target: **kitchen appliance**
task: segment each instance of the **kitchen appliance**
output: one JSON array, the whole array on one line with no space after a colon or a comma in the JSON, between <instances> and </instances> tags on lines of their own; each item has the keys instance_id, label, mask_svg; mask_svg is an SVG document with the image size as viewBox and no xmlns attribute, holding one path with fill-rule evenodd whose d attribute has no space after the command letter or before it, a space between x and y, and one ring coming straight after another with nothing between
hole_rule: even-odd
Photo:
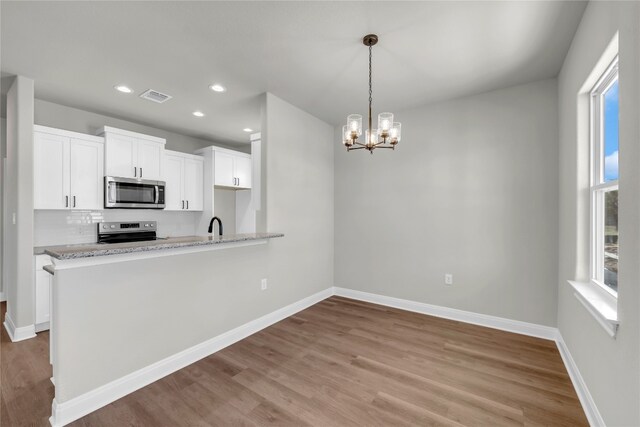
<instances>
[{"instance_id":1,"label":"kitchen appliance","mask_svg":"<svg viewBox=\"0 0 640 427\"><path fill-rule=\"evenodd\" d=\"M97 224L98 234L98 243L121 243L143 241L156 240L157 221L144 221L142 222L102 222Z\"/></svg>"},{"instance_id":2,"label":"kitchen appliance","mask_svg":"<svg viewBox=\"0 0 640 427\"><path fill-rule=\"evenodd\" d=\"M141 179L106 176L104 180L104 208L111 208L165 209L165 181L145 180Z\"/></svg>"}]
</instances>

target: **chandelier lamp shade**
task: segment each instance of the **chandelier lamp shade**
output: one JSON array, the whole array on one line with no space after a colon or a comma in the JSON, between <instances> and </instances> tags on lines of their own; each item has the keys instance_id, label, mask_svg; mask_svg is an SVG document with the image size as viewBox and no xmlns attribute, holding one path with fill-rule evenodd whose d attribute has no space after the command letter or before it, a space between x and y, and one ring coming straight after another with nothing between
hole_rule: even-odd
<instances>
[{"instance_id":1,"label":"chandelier lamp shade","mask_svg":"<svg viewBox=\"0 0 640 427\"><path fill-rule=\"evenodd\" d=\"M401 123L395 122L393 113L387 112L380 113L378 116L377 128L372 128L372 48L378 41L378 36L374 34L368 34L363 39L363 44L369 48L369 88L368 127L364 134L364 143L359 139L363 133L363 117L359 114L352 114L347 117L347 124L343 126L343 143L348 151L362 149L367 149L372 155L375 148L389 148L394 149L401 139Z\"/></svg>"}]
</instances>

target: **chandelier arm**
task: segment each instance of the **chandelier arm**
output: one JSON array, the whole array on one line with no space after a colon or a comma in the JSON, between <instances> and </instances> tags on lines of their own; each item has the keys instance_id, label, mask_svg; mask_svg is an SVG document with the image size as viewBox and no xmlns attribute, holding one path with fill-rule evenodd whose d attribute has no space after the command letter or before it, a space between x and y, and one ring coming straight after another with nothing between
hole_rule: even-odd
<instances>
[{"instance_id":1,"label":"chandelier arm","mask_svg":"<svg viewBox=\"0 0 640 427\"><path fill-rule=\"evenodd\" d=\"M346 150L350 151L355 150L364 149L367 147L363 146L361 147L350 147Z\"/></svg>"},{"instance_id":2,"label":"chandelier arm","mask_svg":"<svg viewBox=\"0 0 640 427\"><path fill-rule=\"evenodd\" d=\"M361 143L357 141L356 140L355 145L363 146L363 147L367 145L362 143Z\"/></svg>"}]
</instances>

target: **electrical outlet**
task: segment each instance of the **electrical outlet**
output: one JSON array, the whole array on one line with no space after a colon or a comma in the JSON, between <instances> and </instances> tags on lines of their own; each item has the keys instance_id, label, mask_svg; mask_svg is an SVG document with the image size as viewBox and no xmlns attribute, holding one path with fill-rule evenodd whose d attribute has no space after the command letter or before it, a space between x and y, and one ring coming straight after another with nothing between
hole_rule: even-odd
<instances>
[{"instance_id":1,"label":"electrical outlet","mask_svg":"<svg viewBox=\"0 0 640 427\"><path fill-rule=\"evenodd\" d=\"M446 276L445 277L444 282L445 280L445 285L452 285L453 283L453 275L448 273L444 275Z\"/></svg>"},{"instance_id":2,"label":"electrical outlet","mask_svg":"<svg viewBox=\"0 0 640 427\"><path fill-rule=\"evenodd\" d=\"M261 290L266 290L268 287L267 279L265 278L261 280Z\"/></svg>"}]
</instances>

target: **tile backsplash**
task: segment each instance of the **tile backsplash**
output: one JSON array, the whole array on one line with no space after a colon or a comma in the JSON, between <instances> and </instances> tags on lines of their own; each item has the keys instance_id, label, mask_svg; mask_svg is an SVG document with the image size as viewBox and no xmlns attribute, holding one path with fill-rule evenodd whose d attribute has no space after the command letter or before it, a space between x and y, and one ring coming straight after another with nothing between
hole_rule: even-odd
<instances>
[{"instance_id":1,"label":"tile backsplash","mask_svg":"<svg viewBox=\"0 0 640 427\"><path fill-rule=\"evenodd\" d=\"M188 212L153 210L144 210L111 210L89 211L73 211L35 210L34 215L34 246L42 246L87 243L91 243L97 241L97 223L108 221L157 221L158 225L157 235L161 237L203 234L206 230L198 233L196 228L202 212Z\"/></svg>"}]
</instances>

